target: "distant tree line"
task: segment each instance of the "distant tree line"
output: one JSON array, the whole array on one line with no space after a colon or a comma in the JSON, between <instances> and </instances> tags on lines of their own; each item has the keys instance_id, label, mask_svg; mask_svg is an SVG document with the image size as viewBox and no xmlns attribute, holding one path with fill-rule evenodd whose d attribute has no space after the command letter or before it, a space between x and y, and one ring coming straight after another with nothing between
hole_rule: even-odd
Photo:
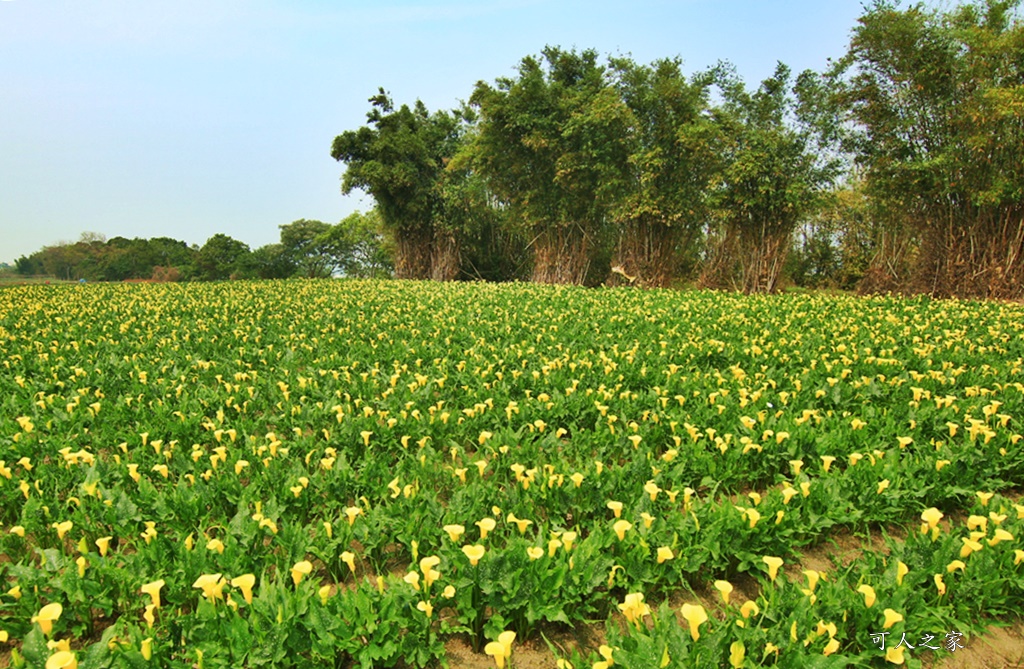
<instances>
[{"instance_id":1,"label":"distant tree line","mask_svg":"<svg viewBox=\"0 0 1024 669\"><path fill-rule=\"evenodd\" d=\"M383 88L372 98L366 126L336 136L330 154L345 165L342 191L362 190L375 197L383 231L393 244L395 276L416 279L527 279L545 283L669 285L684 278L703 286L755 292L776 292L786 280L809 286L912 291L969 297L1021 297L1024 293L1024 26L1017 13L1019 0L977 0L945 10L876 0L864 8L846 53L823 73L804 72L795 78L784 64L751 91L727 64L684 77L679 59L662 59L645 66L623 56L601 60L595 52L549 47L522 60L513 76L476 84L468 103L456 110L429 112L423 104L396 106Z\"/></svg>"},{"instance_id":2,"label":"distant tree line","mask_svg":"<svg viewBox=\"0 0 1024 669\"><path fill-rule=\"evenodd\" d=\"M391 276L392 270L389 242L380 234L381 226L377 212L354 213L336 224L302 219L280 226L280 241L251 250L245 243L221 233L213 235L201 247L165 237L147 239L116 237L108 240L96 233L84 233L78 242L51 245L15 261L15 273L25 276L47 275L63 280L115 281L136 280L174 281L249 278L328 277L336 275L365 278Z\"/></svg>"}]
</instances>

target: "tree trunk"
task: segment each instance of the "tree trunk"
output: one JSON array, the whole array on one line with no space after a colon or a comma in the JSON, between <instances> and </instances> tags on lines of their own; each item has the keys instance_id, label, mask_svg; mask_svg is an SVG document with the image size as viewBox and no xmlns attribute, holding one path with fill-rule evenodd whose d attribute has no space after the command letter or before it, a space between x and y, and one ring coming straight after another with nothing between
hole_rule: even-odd
<instances>
[{"instance_id":1,"label":"tree trunk","mask_svg":"<svg viewBox=\"0 0 1024 669\"><path fill-rule=\"evenodd\" d=\"M423 228L399 228L394 231L395 251L395 277L399 279L428 279L431 275L431 262L432 230L428 227Z\"/></svg>"},{"instance_id":2,"label":"tree trunk","mask_svg":"<svg viewBox=\"0 0 1024 669\"><path fill-rule=\"evenodd\" d=\"M924 238L913 287L917 290L938 297L1016 299L1024 297L1024 212L1020 207L979 208L960 206L933 217Z\"/></svg>"},{"instance_id":3,"label":"tree trunk","mask_svg":"<svg viewBox=\"0 0 1024 669\"><path fill-rule=\"evenodd\" d=\"M747 293L773 293L778 291L783 268L789 249L793 226L765 224L745 226L730 223L721 241L712 252L700 277L699 285L706 288L738 290Z\"/></svg>"},{"instance_id":4,"label":"tree trunk","mask_svg":"<svg viewBox=\"0 0 1024 669\"><path fill-rule=\"evenodd\" d=\"M454 232L440 228L435 228L431 256L431 278L436 281L452 281L456 279L459 273L461 256L459 242Z\"/></svg>"},{"instance_id":5,"label":"tree trunk","mask_svg":"<svg viewBox=\"0 0 1024 669\"><path fill-rule=\"evenodd\" d=\"M537 283L582 285L587 275L591 260L591 244L584 231L578 226L563 227L559 226L543 230L533 242L534 256L534 264L531 280Z\"/></svg>"},{"instance_id":6,"label":"tree trunk","mask_svg":"<svg viewBox=\"0 0 1024 669\"><path fill-rule=\"evenodd\" d=\"M633 285L645 287L667 287L674 277L677 252L681 244L688 242L692 234L687 234L682 228L648 220L635 220L622 224L616 251L612 261L613 273L608 281L609 285Z\"/></svg>"}]
</instances>

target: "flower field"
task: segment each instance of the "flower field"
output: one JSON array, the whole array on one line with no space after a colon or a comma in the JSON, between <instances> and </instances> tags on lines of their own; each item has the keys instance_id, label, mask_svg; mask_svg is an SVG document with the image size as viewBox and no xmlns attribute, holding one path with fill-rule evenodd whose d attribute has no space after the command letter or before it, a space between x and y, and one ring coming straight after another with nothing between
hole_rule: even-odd
<instances>
[{"instance_id":1,"label":"flower field","mask_svg":"<svg viewBox=\"0 0 1024 669\"><path fill-rule=\"evenodd\" d=\"M0 290L0 653L12 667L421 667L446 664L445 643L459 637L498 667L516 667L517 648L587 624L599 628L598 643L551 644L550 667L822 667L920 665L957 651L992 618L1008 619L1024 606L1024 502L1017 498L1024 470L1024 307L1005 304L836 296L763 296L508 285L337 281L264 283L29 286ZM879 540L826 569L804 568L802 552L837 537L870 533Z\"/></svg>"}]
</instances>

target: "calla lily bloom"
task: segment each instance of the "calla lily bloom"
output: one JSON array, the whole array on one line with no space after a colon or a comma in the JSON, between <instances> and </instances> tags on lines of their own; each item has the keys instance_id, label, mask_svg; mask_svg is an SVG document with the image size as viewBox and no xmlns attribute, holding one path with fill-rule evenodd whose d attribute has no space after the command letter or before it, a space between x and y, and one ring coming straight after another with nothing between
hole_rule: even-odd
<instances>
[{"instance_id":1,"label":"calla lily bloom","mask_svg":"<svg viewBox=\"0 0 1024 669\"><path fill-rule=\"evenodd\" d=\"M304 560L296 563L291 570L291 576L294 584L298 585L305 576L309 575L312 571L312 564L308 561Z\"/></svg>"},{"instance_id":2,"label":"calla lily bloom","mask_svg":"<svg viewBox=\"0 0 1024 669\"><path fill-rule=\"evenodd\" d=\"M689 624L691 637L696 642L699 638L699 626L708 621L708 616L702 605L692 605L687 603L682 606L681 611L683 618L687 620Z\"/></svg>"},{"instance_id":3,"label":"calla lily bloom","mask_svg":"<svg viewBox=\"0 0 1024 669\"><path fill-rule=\"evenodd\" d=\"M544 556L544 551L541 547L531 546L526 549L527 550L527 554L530 560L536 560Z\"/></svg>"},{"instance_id":4,"label":"calla lily bloom","mask_svg":"<svg viewBox=\"0 0 1024 669\"><path fill-rule=\"evenodd\" d=\"M620 541L624 540L625 532L632 528L632 524L625 520L620 519L613 524L613 529L617 536Z\"/></svg>"},{"instance_id":5,"label":"calla lily bloom","mask_svg":"<svg viewBox=\"0 0 1024 669\"><path fill-rule=\"evenodd\" d=\"M485 553L485 547L481 545L467 545L462 547L462 550L469 560L472 566L476 566Z\"/></svg>"},{"instance_id":6,"label":"calla lily bloom","mask_svg":"<svg viewBox=\"0 0 1024 669\"><path fill-rule=\"evenodd\" d=\"M768 568L768 574L771 581L775 580L777 576L778 570L783 564L783 560L780 558L772 556L765 556L761 559Z\"/></svg>"},{"instance_id":7,"label":"calla lily bloom","mask_svg":"<svg viewBox=\"0 0 1024 669\"><path fill-rule=\"evenodd\" d=\"M897 623L903 621L904 619L903 615L890 608L884 609L884 619L883 628L888 629Z\"/></svg>"},{"instance_id":8,"label":"calla lily bloom","mask_svg":"<svg viewBox=\"0 0 1024 669\"><path fill-rule=\"evenodd\" d=\"M516 517L513 513L509 513L506 519L506 522L517 524L516 525L520 533L520 534L524 534L527 528L532 524L533 520L524 519L520 519Z\"/></svg>"},{"instance_id":9,"label":"calla lily bloom","mask_svg":"<svg viewBox=\"0 0 1024 669\"><path fill-rule=\"evenodd\" d=\"M501 632L497 641L489 642L484 649L486 654L494 657L496 665L499 669L505 668L505 660L511 656L511 646L515 638L515 632L511 631Z\"/></svg>"},{"instance_id":10,"label":"calla lily bloom","mask_svg":"<svg viewBox=\"0 0 1024 669\"><path fill-rule=\"evenodd\" d=\"M897 568L897 584L901 586L903 581L903 577L909 573L909 568L902 561L898 561Z\"/></svg>"},{"instance_id":11,"label":"calla lily bloom","mask_svg":"<svg viewBox=\"0 0 1024 669\"><path fill-rule=\"evenodd\" d=\"M51 525L56 530L58 535L58 539L63 539L67 532L71 530L73 526L73 521L64 521L57 523L56 522Z\"/></svg>"},{"instance_id":12,"label":"calla lily bloom","mask_svg":"<svg viewBox=\"0 0 1024 669\"><path fill-rule=\"evenodd\" d=\"M224 584L221 573L215 574L202 574L193 584L193 588L199 588L203 590L203 596L212 603L221 596L221 592Z\"/></svg>"},{"instance_id":13,"label":"calla lily bloom","mask_svg":"<svg viewBox=\"0 0 1024 669\"><path fill-rule=\"evenodd\" d=\"M1001 528L997 528L994 533L993 537L987 541L989 546L994 546L1003 541L1012 541L1014 538L1012 534Z\"/></svg>"},{"instance_id":14,"label":"calla lily bloom","mask_svg":"<svg viewBox=\"0 0 1024 669\"><path fill-rule=\"evenodd\" d=\"M453 542L458 542L459 539L465 531L465 527L457 524L448 524L442 528L448 535Z\"/></svg>"},{"instance_id":15,"label":"calla lily bloom","mask_svg":"<svg viewBox=\"0 0 1024 669\"><path fill-rule=\"evenodd\" d=\"M661 564L668 560L674 559L674 555L670 547L664 546L660 546L657 551L657 563Z\"/></svg>"},{"instance_id":16,"label":"calla lily bloom","mask_svg":"<svg viewBox=\"0 0 1024 669\"><path fill-rule=\"evenodd\" d=\"M489 532L493 531L496 526L495 518L487 517L475 523L478 527L480 531L480 536L481 540L486 538Z\"/></svg>"},{"instance_id":17,"label":"calla lily bloom","mask_svg":"<svg viewBox=\"0 0 1024 669\"><path fill-rule=\"evenodd\" d=\"M864 595L865 601L865 605L868 609L872 607L876 600L876 594L874 590L870 585L863 584L857 588L857 591Z\"/></svg>"},{"instance_id":18,"label":"calla lily bloom","mask_svg":"<svg viewBox=\"0 0 1024 669\"><path fill-rule=\"evenodd\" d=\"M78 665L76 657L73 653L67 650L61 650L47 658L45 669L77 669Z\"/></svg>"},{"instance_id":19,"label":"calla lily bloom","mask_svg":"<svg viewBox=\"0 0 1024 669\"><path fill-rule=\"evenodd\" d=\"M740 612L744 619L749 619L753 615L758 615L760 611L758 605L752 600L748 600L740 607Z\"/></svg>"},{"instance_id":20,"label":"calla lily bloom","mask_svg":"<svg viewBox=\"0 0 1024 669\"><path fill-rule=\"evenodd\" d=\"M734 589L730 582L723 580L716 580L714 583L714 587L720 592L724 603L729 605L729 598Z\"/></svg>"},{"instance_id":21,"label":"calla lily bloom","mask_svg":"<svg viewBox=\"0 0 1024 669\"><path fill-rule=\"evenodd\" d=\"M344 509L344 513L348 520L349 525L352 526L356 518L364 512L360 507L347 507Z\"/></svg>"},{"instance_id":22,"label":"calla lily bloom","mask_svg":"<svg viewBox=\"0 0 1024 669\"><path fill-rule=\"evenodd\" d=\"M248 574L245 574L232 579L230 583L232 587L236 587L240 589L247 604L252 604L253 595L252 590L255 584L255 575L251 573Z\"/></svg>"},{"instance_id":23,"label":"calla lily bloom","mask_svg":"<svg viewBox=\"0 0 1024 669\"><path fill-rule=\"evenodd\" d=\"M152 605L156 608L159 608L161 604L160 593L161 588L165 585L164 579L160 579L143 585L140 589L141 592L150 596Z\"/></svg>"},{"instance_id":24,"label":"calla lily bloom","mask_svg":"<svg viewBox=\"0 0 1024 669\"><path fill-rule=\"evenodd\" d=\"M351 573L355 573L355 556L352 552L348 551L343 551L340 557L343 562L349 567Z\"/></svg>"},{"instance_id":25,"label":"calla lily bloom","mask_svg":"<svg viewBox=\"0 0 1024 669\"><path fill-rule=\"evenodd\" d=\"M935 574L933 578L938 592L940 596L944 595L946 592L946 586L944 582L943 578L941 574Z\"/></svg>"},{"instance_id":26,"label":"calla lily bloom","mask_svg":"<svg viewBox=\"0 0 1024 669\"><path fill-rule=\"evenodd\" d=\"M151 659L152 655L152 637L142 640L140 647L140 652L143 657L147 661Z\"/></svg>"},{"instance_id":27,"label":"calla lily bloom","mask_svg":"<svg viewBox=\"0 0 1024 669\"><path fill-rule=\"evenodd\" d=\"M622 502L612 500L612 501L607 502L606 507L613 511L615 518L621 518L621 514L623 506Z\"/></svg>"},{"instance_id":28,"label":"calla lily bloom","mask_svg":"<svg viewBox=\"0 0 1024 669\"><path fill-rule=\"evenodd\" d=\"M922 521L924 521L921 528L921 533L924 534L930 529L936 528L940 520L943 518L944 514L935 507L932 507L922 512L921 517Z\"/></svg>"},{"instance_id":29,"label":"calla lily bloom","mask_svg":"<svg viewBox=\"0 0 1024 669\"><path fill-rule=\"evenodd\" d=\"M30 619L34 623L39 623L40 627L45 635L51 635L53 622L59 619L63 611L63 606L59 603L52 603L42 607L38 613Z\"/></svg>"},{"instance_id":30,"label":"calla lily bloom","mask_svg":"<svg viewBox=\"0 0 1024 669\"><path fill-rule=\"evenodd\" d=\"M974 540L962 536L961 540L964 544L961 549L959 555L960 558L964 559L971 555L974 551L979 551L983 548L982 544Z\"/></svg>"},{"instance_id":31,"label":"calla lily bloom","mask_svg":"<svg viewBox=\"0 0 1024 669\"><path fill-rule=\"evenodd\" d=\"M899 665L905 663L904 654L905 646L899 646L898 648L891 646L886 650L885 659L890 663Z\"/></svg>"},{"instance_id":32,"label":"calla lily bloom","mask_svg":"<svg viewBox=\"0 0 1024 669\"><path fill-rule=\"evenodd\" d=\"M644 595L641 593L631 593L627 595L622 603L618 604L618 608L622 611L628 622L639 624L642 617L650 614L650 609L648 605L644 603Z\"/></svg>"},{"instance_id":33,"label":"calla lily bloom","mask_svg":"<svg viewBox=\"0 0 1024 669\"><path fill-rule=\"evenodd\" d=\"M743 667L745 659L745 645L740 641L734 641L730 646L730 666L736 669L740 669Z\"/></svg>"},{"instance_id":34,"label":"calla lily bloom","mask_svg":"<svg viewBox=\"0 0 1024 669\"><path fill-rule=\"evenodd\" d=\"M954 560L948 564L946 569L947 573L951 573L958 569L965 573L966 566L964 562L960 560Z\"/></svg>"}]
</instances>

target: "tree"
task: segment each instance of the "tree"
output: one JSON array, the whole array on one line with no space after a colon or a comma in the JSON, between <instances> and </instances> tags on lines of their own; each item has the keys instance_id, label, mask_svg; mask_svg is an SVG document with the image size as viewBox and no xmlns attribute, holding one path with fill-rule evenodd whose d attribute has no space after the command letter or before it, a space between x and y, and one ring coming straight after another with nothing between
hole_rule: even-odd
<instances>
[{"instance_id":1,"label":"tree","mask_svg":"<svg viewBox=\"0 0 1024 669\"><path fill-rule=\"evenodd\" d=\"M309 278L326 278L331 276L342 267L345 257L350 251L337 236L331 234L334 226L320 221L300 219L292 223L279 226L281 245L301 274Z\"/></svg>"},{"instance_id":2,"label":"tree","mask_svg":"<svg viewBox=\"0 0 1024 669\"><path fill-rule=\"evenodd\" d=\"M375 209L366 213L354 212L333 227L331 235L343 239L337 244L350 250L342 262L341 269L345 277L362 278L382 278L391 276L394 270L392 258L392 248L383 232L383 227L379 213Z\"/></svg>"},{"instance_id":3,"label":"tree","mask_svg":"<svg viewBox=\"0 0 1024 669\"><path fill-rule=\"evenodd\" d=\"M473 167L486 177L490 189L508 209L509 220L529 240L533 253L532 280L544 283L584 283L594 261L609 245L608 213L626 168L627 151L624 140L630 113L608 81L606 68L598 64L595 50L579 52L546 47L539 58L531 56L520 61L517 78L499 78L493 86L479 81L469 101L480 111L481 125L473 146Z\"/></svg>"},{"instance_id":4,"label":"tree","mask_svg":"<svg viewBox=\"0 0 1024 669\"><path fill-rule=\"evenodd\" d=\"M251 269L251 252L248 245L223 233L217 233L207 240L199 251L196 264L202 278L208 280L221 280L237 277L244 274Z\"/></svg>"},{"instance_id":5,"label":"tree","mask_svg":"<svg viewBox=\"0 0 1024 669\"><path fill-rule=\"evenodd\" d=\"M946 11L927 9L920 3L901 10L896 3L876 0L859 19L848 52L831 73L844 120L856 129L848 143L863 168L867 191L879 209L921 241L913 278L902 286L939 296L986 297L1019 297L1024 294L1024 63L1024 23L1015 17L1017 0L978 0Z\"/></svg>"},{"instance_id":6,"label":"tree","mask_svg":"<svg viewBox=\"0 0 1024 669\"><path fill-rule=\"evenodd\" d=\"M252 252L252 264L256 277L262 279L283 279L293 276L298 269L290 254L286 250L285 246L279 243L263 245Z\"/></svg>"},{"instance_id":7,"label":"tree","mask_svg":"<svg viewBox=\"0 0 1024 669\"><path fill-rule=\"evenodd\" d=\"M801 117L790 88L790 70L780 62L772 76L763 81L755 93L748 92L741 81L725 68L718 73L723 97L722 117L726 134L725 161L721 186L716 193L716 242L701 277L701 285L739 289L746 293L776 292L794 231L798 223L812 211L834 179L839 163L815 152L816 135L814 126Z\"/></svg>"},{"instance_id":8,"label":"tree","mask_svg":"<svg viewBox=\"0 0 1024 669\"><path fill-rule=\"evenodd\" d=\"M347 165L342 182L342 192L347 194L358 187L374 197L384 226L395 242L395 273L398 278L423 279L431 276L437 204L436 184L446 161L454 153L459 124L452 114L444 112L429 113L423 103L418 100L412 108L404 104L396 110L390 96L382 89L370 100L373 109L367 114L368 125L353 131L346 131L334 139L331 156Z\"/></svg>"},{"instance_id":9,"label":"tree","mask_svg":"<svg viewBox=\"0 0 1024 669\"><path fill-rule=\"evenodd\" d=\"M709 90L713 81L711 73L698 73L689 82L680 70L681 62L677 59L660 60L648 66L638 65L628 58L618 58L611 61L619 94L631 113L626 138L628 150L628 168L620 197L612 209L612 216L620 228L612 265L645 286L667 286L675 275L681 251L691 246L708 216L708 193L721 168L722 137L709 102Z\"/></svg>"}]
</instances>

